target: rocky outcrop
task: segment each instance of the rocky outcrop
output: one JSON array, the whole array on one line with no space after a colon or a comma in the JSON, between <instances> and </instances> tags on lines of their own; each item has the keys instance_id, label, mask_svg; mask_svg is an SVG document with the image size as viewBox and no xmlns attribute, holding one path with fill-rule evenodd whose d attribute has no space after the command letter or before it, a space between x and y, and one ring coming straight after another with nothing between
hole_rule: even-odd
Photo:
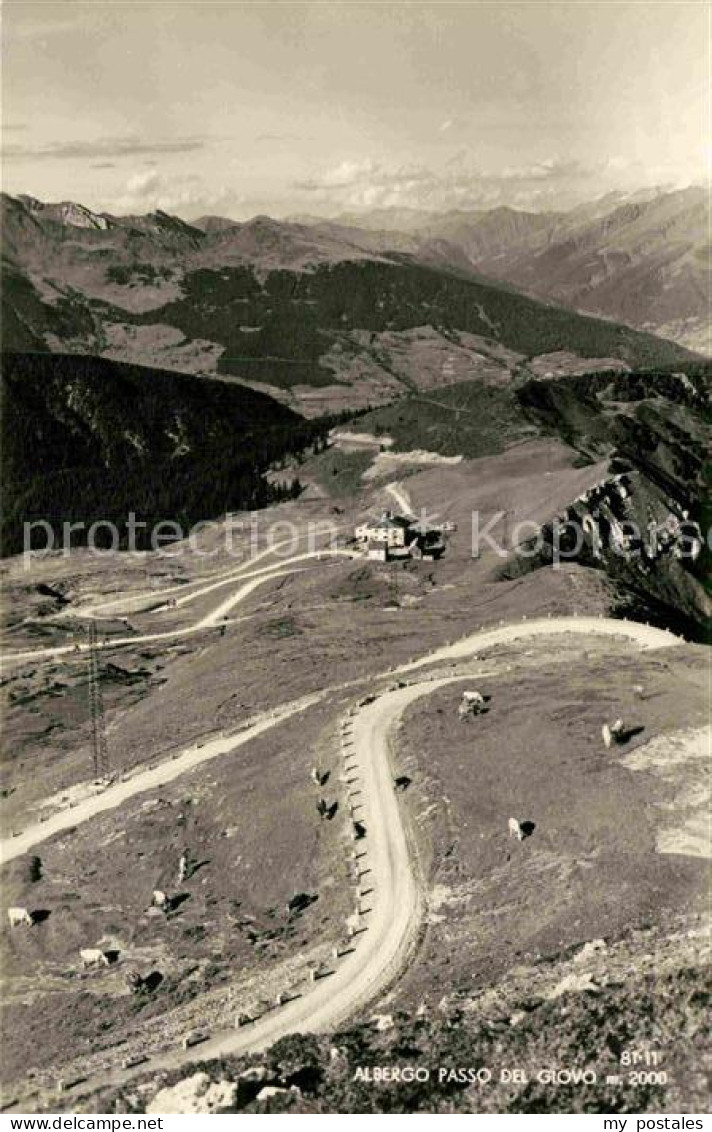
<instances>
[{"instance_id":1,"label":"rocky outcrop","mask_svg":"<svg viewBox=\"0 0 712 1132\"><path fill-rule=\"evenodd\" d=\"M711 377L701 367L697 374L589 374L546 383L530 382L518 391L519 402L540 427L570 444L589 460L609 456L609 473L541 528L538 537L521 546L515 561L505 569L506 577L570 561L605 572L614 584L614 610L633 619L645 619L693 639L705 639L711 606L703 583L710 564L704 535L710 520L702 505L708 428L706 418Z\"/></svg>"},{"instance_id":2,"label":"rocky outcrop","mask_svg":"<svg viewBox=\"0 0 712 1132\"><path fill-rule=\"evenodd\" d=\"M172 1086L159 1090L146 1108L147 1114L213 1114L233 1111L237 1100L238 1088L237 1083L224 1080L213 1082L206 1072L198 1072Z\"/></svg>"}]
</instances>

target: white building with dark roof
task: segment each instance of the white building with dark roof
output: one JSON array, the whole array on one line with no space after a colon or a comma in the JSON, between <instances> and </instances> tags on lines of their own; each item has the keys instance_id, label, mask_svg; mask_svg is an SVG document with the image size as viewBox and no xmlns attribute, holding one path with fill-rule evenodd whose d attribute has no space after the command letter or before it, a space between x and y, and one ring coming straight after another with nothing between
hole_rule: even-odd
<instances>
[{"instance_id":1,"label":"white building with dark roof","mask_svg":"<svg viewBox=\"0 0 712 1132\"><path fill-rule=\"evenodd\" d=\"M404 517L395 515L389 511L384 511L380 519L365 523L355 529L355 537L364 542L384 542L389 547L405 547L412 539L408 537L413 528L413 523Z\"/></svg>"},{"instance_id":2,"label":"white building with dark roof","mask_svg":"<svg viewBox=\"0 0 712 1132\"><path fill-rule=\"evenodd\" d=\"M419 557L438 557L444 549L442 535L437 527L432 529L414 520L385 510L379 519L366 522L355 528L355 538L364 544L368 557L375 560L387 561L391 558Z\"/></svg>"}]
</instances>

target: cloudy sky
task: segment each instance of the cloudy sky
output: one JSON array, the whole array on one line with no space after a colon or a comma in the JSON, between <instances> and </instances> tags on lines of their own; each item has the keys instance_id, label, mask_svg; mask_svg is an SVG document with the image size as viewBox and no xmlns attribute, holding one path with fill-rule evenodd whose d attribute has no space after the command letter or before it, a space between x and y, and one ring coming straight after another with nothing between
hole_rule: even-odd
<instances>
[{"instance_id":1,"label":"cloudy sky","mask_svg":"<svg viewBox=\"0 0 712 1132\"><path fill-rule=\"evenodd\" d=\"M503 205L538 209L564 207L615 189L688 184L707 175L710 7L706 0L615 0L422 2L241 3L206 0L92 0L5 0L3 90L4 188L50 200L73 199L114 213L164 208L189 218L208 212L242 218L256 214L332 213L385 207L438 209Z\"/></svg>"}]
</instances>

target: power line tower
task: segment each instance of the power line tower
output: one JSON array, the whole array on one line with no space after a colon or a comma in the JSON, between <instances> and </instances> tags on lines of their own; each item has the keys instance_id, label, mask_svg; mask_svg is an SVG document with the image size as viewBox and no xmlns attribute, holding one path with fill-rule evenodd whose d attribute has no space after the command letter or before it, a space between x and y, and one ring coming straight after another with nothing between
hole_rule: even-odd
<instances>
[{"instance_id":1,"label":"power line tower","mask_svg":"<svg viewBox=\"0 0 712 1132\"><path fill-rule=\"evenodd\" d=\"M510 543L512 531L512 521L514 513L513 509L507 508L504 515L504 536L503 543L504 549L508 551L515 548L510 546Z\"/></svg>"},{"instance_id":2,"label":"power line tower","mask_svg":"<svg viewBox=\"0 0 712 1132\"><path fill-rule=\"evenodd\" d=\"M108 780L110 771L103 702L101 684L96 625L92 621L89 628L89 689L92 731L93 766L95 780Z\"/></svg>"}]
</instances>

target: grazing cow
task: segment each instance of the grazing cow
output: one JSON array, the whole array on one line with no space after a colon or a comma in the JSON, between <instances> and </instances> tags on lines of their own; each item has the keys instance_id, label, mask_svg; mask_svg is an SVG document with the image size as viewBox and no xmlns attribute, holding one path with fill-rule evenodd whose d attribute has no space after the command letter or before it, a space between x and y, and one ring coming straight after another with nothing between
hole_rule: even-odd
<instances>
[{"instance_id":1,"label":"grazing cow","mask_svg":"<svg viewBox=\"0 0 712 1132\"><path fill-rule=\"evenodd\" d=\"M486 700L484 696L477 691L464 691L458 711L460 718L464 719L471 715L476 715L486 711Z\"/></svg>"},{"instance_id":2,"label":"grazing cow","mask_svg":"<svg viewBox=\"0 0 712 1132\"><path fill-rule=\"evenodd\" d=\"M511 817L508 822L509 837L516 836L518 840L522 841L524 838L524 832L520 823L516 818Z\"/></svg>"},{"instance_id":3,"label":"grazing cow","mask_svg":"<svg viewBox=\"0 0 712 1132\"><path fill-rule=\"evenodd\" d=\"M336 799L333 803L329 804L326 799L320 798L317 803L317 810L321 818L324 818L329 821L333 820L338 810L338 802Z\"/></svg>"},{"instance_id":4,"label":"grazing cow","mask_svg":"<svg viewBox=\"0 0 712 1132\"><path fill-rule=\"evenodd\" d=\"M178 884L181 885L186 879L190 875L189 870L189 851L187 848L181 855L179 860L178 875Z\"/></svg>"},{"instance_id":5,"label":"grazing cow","mask_svg":"<svg viewBox=\"0 0 712 1132\"><path fill-rule=\"evenodd\" d=\"M80 949L80 955L83 968L103 966L109 967L109 960L107 956L101 949L95 948L89 949Z\"/></svg>"},{"instance_id":6,"label":"grazing cow","mask_svg":"<svg viewBox=\"0 0 712 1132\"><path fill-rule=\"evenodd\" d=\"M162 909L166 909L169 902L166 893L160 890L154 890L152 897L152 905Z\"/></svg>"},{"instance_id":7,"label":"grazing cow","mask_svg":"<svg viewBox=\"0 0 712 1132\"><path fill-rule=\"evenodd\" d=\"M619 743L622 739L624 731L624 725L622 719L617 719L612 725L604 724L602 728L602 735L605 747L608 749L615 743Z\"/></svg>"},{"instance_id":8,"label":"grazing cow","mask_svg":"<svg viewBox=\"0 0 712 1132\"><path fill-rule=\"evenodd\" d=\"M32 916L26 908L22 907L10 907L8 910L8 917L11 928L22 925L33 926L33 920Z\"/></svg>"}]
</instances>

